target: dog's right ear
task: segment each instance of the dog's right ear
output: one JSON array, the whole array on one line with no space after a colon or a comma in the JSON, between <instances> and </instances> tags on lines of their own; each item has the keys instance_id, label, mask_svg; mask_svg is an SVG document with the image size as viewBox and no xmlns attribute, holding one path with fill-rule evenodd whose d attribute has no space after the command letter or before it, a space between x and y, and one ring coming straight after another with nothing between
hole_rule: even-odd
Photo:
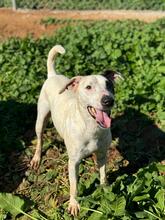
<instances>
[{"instance_id":1,"label":"dog's right ear","mask_svg":"<svg viewBox=\"0 0 165 220\"><path fill-rule=\"evenodd\" d=\"M66 90L73 90L71 91L76 92L77 89L80 81L82 77L83 76L77 76L75 77L74 77L71 79L70 80L60 91L59 94L61 94Z\"/></svg>"},{"instance_id":2,"label":"dog's right ear","mask_svg":"<svg viewBox=\"0 0 165 220\"><path fill-rule=\"evenodd\" d=\"M110 81L115 82L119 79L125 80L124 79L121 74L121 73L118 72L113 70L105 70L102 75Z\"/></svg>"}]
</instances>

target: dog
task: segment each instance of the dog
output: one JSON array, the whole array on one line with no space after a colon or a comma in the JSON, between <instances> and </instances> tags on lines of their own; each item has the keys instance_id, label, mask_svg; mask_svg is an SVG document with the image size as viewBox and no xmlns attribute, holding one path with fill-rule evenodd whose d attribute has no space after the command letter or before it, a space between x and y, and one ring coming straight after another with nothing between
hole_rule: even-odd
<instances>
[{"instance_id":1,"label":"dog","mask_svg":"<svg viewBox=\"0 0 165 220\"><path fill-rule=\"evenodd\" d=\"M121 74L117 72L109 70L105 71L102 75L76 76L70 79L62 75L57 74L54 68L54 59L58 53L63 54L65 53L65 49L60 45L55 45L50 51L48 55L47 64L48 76L42 87L38 102L36 126L37 144L35 153L31 161L31 167L34 169L38 169L40 163L41 157L42 138L45 126L50 116L52 117L53 124L60 135L64 140L67 150L69 158L68 165L70 189L70 197L68 210L71 215L76 216L80 210L80 206L76 199L77 193L78 171L80 160L94 153L96 154L100 175L100 184L106 184L106 156L107 150L111 143L112 139L110 127L111 127L111 120L110 111L114 104L114 83L117 78L121 78Z\"/></svg>"}]
</instances>

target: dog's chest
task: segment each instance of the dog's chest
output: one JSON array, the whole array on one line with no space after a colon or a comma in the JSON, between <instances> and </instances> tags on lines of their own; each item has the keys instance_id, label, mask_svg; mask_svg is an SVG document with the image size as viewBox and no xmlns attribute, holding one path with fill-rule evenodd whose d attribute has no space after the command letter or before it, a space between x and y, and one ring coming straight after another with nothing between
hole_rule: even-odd
<instances>
[{"instance_id":1,"label":"dog's chest","mask_svg":"<svg viewBox=\"0 0 165 220\"><path fill-rule=\"evenodd\" d=\"M98 150L98 145L96 140L89 140L91 141L87 141L83 144L85 145L82 145L80 152L80 157L82 158L86 157L94 152Z\"/></svg>"},{"instance_id":2,"label":"dog's chest","mask_svg":"<svg viewBox=\"0 0 165 220\"><path fill-rule=\"evenodd\" d=\"M81 147L80 152L80 157L82 158L86 158L84 157L88 156L94 152L107 148L107 147L110 143L111 140L110 133L109 131L98 131L92 132L93 131L89 132L85 132L83 136L84 141Z\"/></svg>"}]
</instances>

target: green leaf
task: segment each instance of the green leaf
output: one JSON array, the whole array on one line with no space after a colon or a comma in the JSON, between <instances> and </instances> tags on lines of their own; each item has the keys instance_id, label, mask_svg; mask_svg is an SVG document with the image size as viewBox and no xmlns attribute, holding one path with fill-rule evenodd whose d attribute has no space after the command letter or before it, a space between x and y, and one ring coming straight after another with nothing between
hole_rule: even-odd
<instances>
[{"instance_id":1,"label":"green leaf","mask_svg":"<svg viewBox=\"0 0 165 220\"><path fill-rule=\"evenodd\" d=\"M151 197L150 196L149 194L143 194L145 195L135 196L133 199L133 201L137 202L145 200Z\"/></svg>"},{"instance_id":2,"label":"green leaf","mask_svg":"<svg viewBox=\"0 0 165 220\"><path fill-rule=\"evenodd\" d=\"M165 210L165 190L164 189L160 189L156 194L155 197L157 200L156 207L159 208L163 213Z\"/></svg>"},{"instance_id":3,"label":"green leaf","mask_svg":"<svg viewBox=\"0 0 165 220\"><path fill-rule=\"evenodd\" d=\"M95 212L93 213L89 216L88 220L107 220L107 217L106 217L101 214Z\"/></svg>"},{"instance_id":4,"label":"green leaf","mask_svg":"<svg viewBox=\"0 0 165 220\"><path fill-rule=\"evenodd\" d=\"M139 219L143 219L147 217L147 214L145 212L141 211L142 212L138 211L140 212L135 212L135 216Z\"/></svg>"},{"instance_id":5,"label":"green leaf","mask_svg":"<svg viewBox=\"0 0 165 220\"><path fill-rule=\"evenodd\" d=\"M144 210L145 214L146 213L151 217L153 217L148 219L161 220L163 219L153 213L147 210Z\"/></svg>"},{"instance_id":6,"label":"green leaf","mask_svg":"<svg viewBox=\"0 0 165 220\"><path fill-rule=\"evenodd\" d=\"M120 49L115 49L117 50L114 50L112 55L114 59L115 59L119 58L122 54L122 53Z\"/></svg>"},{"instance_id":7,"label":"green leaf","mask_svg":"<svg viewBox=\"0 0 165 220\"><path fill-rule=\"evenodd\" d=\"M12 215L16 216L21 213L24 208L25 203L23 199L21 199L17 196L13 195L9 193L0 193L0 207L4 210L11 213Z\"/></svg>"},{"instance_id":8,"label":"green leaf","mask_svg":"<svg viewBox=\"0 0 165 220\"><path fill-rule=\"evenodd\" d=\"M1 208L5 211L11 213L15 218L18 214L22 214L26 216L30 219L34 220L38 220L38 218L36 218L24 212L25 206L26 205L24 200L10 193L0 193L0 208ZM42 216L40 216L40 219L42 219L46 220L46 218Z\"/></svg>"},{"instance_id":9,"label":"green leaf","mask_svg":"<svg viewBox=\"0 0 165 220\"><path fill-rule=\"evenodd\" d=\"M165 66L160 66L157 68L158 72L162 72L165 73Z\"/></svg>"},{"instance_id":10,"label":"green leaf","mask_svg":"<svg viewBox=\"0 0 165 220\"><path fill-rule=\"evenodd\" d=\"M142 178L143 179L136 178L134 182L133 183L133 184L127 186L128 194L129 192L131 196L130 199L132 199L141 192L144 186L144 179Z\"/></svg>"},{"instance_id":11,"label":"green leaf","mask_svg":"<svg viewBox=\"0 0 165 220\"><path fill-rule=\"evenodd\" d=\"M108 199L102 198L101 203L101 210L105 213L112 214L112 211L116 211L111 207L111 205L110 201L106 200Z\"/></svg>"},{"instance_id":12,"label":"green leaf","mask_svg":"<svg viewBox=\"0 0 165 220\"><path fill-rule=\"evenodd\" d=\"M124 215L125 211L126 201L124 196L117 198L115 201L110 204L111 209L114 211L114 215L116 216L120 216Z\"/></svg>"}]
</instances>

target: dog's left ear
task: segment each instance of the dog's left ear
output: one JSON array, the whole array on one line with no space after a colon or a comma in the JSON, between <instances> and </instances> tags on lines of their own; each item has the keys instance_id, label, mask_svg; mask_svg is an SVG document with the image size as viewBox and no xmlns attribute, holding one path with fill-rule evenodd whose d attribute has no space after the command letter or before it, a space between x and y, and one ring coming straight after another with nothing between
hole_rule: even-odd
<instances>
[{"instance_id":1,"label":"dog's left ear","mask_svg":"<svg viewBox=\"0 0 165 220\"><path fill-rule=\"evenodd\" d=\"M69 81L59 92L59 94L61 94L66 90L73 90L71 91L76 92L77 89L80 81L82 77L83 76L77 76L75 77L74 77L71 79Z\"/></svg>"},{"instance_id":2,"label":"dog's left ear","mask_svg":"<svg viewBox=\"0 0 165 220\"><path fill-rule=\"evenodd\" d=\"M102 75L110 81L115 82L119 80L119 79L124 80L124 79L121 74L122 73L120 73L116 71L110 70L105 70Z\"/></svg>"}]
</instances>

